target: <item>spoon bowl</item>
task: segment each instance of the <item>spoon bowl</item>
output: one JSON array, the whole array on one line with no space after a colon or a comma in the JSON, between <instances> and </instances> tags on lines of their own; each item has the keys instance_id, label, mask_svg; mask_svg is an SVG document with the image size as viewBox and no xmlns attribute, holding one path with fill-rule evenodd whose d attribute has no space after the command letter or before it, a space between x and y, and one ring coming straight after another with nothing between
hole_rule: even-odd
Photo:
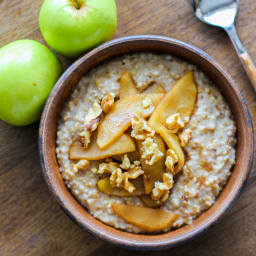
<instances>
[{"instance_id":1,"label":"spoon bowl","mask_svg":"<svg viewBox=\"0 0 256 256\"><path fill-rule=\"evenodd\" d=\"M236 31L235 25L234 25L238 9L238 5L239 1L237 0L189 0L190 3L194 11L196 17L205 23L209 25L216 26L225 30L229 36L234 46L242 64L252 84L255 91L256 91L256 69L255 65L250 56L243 45Z\"/></svg>"},{"instance_id":2,"label":"spoon bowl","mask_svg":"<svg viewBox=\"0 0 256 256\"><path fill-rule=\"evenodd\" d=\"M215 1L209 0L190 0L191 6L193 7L196 17L202 21L210 25L217 26L223 28L231 26L235 21L236 16L238 8L238 0L213 0Z\"/></svg>"}]
</instances>

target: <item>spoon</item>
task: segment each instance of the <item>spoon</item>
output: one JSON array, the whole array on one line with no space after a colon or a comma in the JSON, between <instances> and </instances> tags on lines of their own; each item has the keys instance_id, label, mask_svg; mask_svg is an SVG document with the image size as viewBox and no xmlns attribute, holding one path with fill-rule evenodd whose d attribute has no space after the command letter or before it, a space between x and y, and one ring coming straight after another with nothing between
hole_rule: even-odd
<instances>
[{"instance_id":1,"label":"spoon","mask_svg":"<svg viewBox=\"0 0 256 256\"><path fill-rule=\"evenodd\" d=\"M189 0L192 7L197 18L206 23L210 25L219 27L225 30L229 36L233 44L240 59L247 74L250 79L255 91L256 91L256 68L250 56L245 48L242 43L236 31L235 25L234 25L237 12L238 8L238 0Z\"/></svg>"}]
</instances>

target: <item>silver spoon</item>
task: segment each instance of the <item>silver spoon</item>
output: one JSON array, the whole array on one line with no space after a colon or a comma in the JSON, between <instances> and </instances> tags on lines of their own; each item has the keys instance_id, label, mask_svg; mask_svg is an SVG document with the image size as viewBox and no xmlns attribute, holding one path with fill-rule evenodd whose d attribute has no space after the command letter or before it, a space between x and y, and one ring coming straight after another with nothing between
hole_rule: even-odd
<instances>
[{"instance_id":1,"label":"silver spoon","mask_svg":"<svg viewBox=\"0 0 256 256\"><path fill-rule=\"evenodd\" d=\"M235 25L234 25L237 12L238 8L238 0L189 0L192 7L197 18L206 23L210 25L216 26L221 28L225 30L229 36L243 65L244 69L246 70L247 74L250 79L255 91L256 91L256 68L251 58L242 43L236 31Z\"/></svg>"}]
</instances>

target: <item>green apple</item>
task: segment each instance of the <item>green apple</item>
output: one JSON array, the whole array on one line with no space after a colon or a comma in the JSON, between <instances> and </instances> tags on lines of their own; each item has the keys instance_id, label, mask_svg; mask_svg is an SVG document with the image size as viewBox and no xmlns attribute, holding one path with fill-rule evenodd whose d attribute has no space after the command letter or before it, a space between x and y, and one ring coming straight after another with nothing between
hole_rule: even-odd
<instances>
[{"instance_id":1,"label":"green apple","mask_svg":"<svg viewBox=\"0 0 256 256\"><path fill-rule=\"evenodd\" d=\"M117 20L117 13L115 0L45 0L41 8L39 18L39 23L42 34L47 43L56 51L67 57L75 57L105 41L109 40L114 34L116 30Z\"/></svg>"},{"instance_id":2,"label":"green apple","mask_svg":"<svg viewBox=\"0 0 256 256\"><path fill-rule=\"evenodd\" d=\"M19 40L8 44L0 48L0 119L10 124L18 126L27 125L32 123L39 119L43 106L48 96L61 73L61 64L54 54L45 46L38 42L33 40Z\"/></svg>"}]
</instances>

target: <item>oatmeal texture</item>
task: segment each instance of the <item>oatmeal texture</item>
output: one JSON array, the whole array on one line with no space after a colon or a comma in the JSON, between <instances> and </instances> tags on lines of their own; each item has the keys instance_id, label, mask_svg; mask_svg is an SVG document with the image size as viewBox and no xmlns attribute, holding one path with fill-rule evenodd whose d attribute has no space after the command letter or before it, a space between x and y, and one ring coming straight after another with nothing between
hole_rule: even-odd
<instances>
[{"instance_id":1,"label":"oatmeal texture","mask_svg":"<svg viewBox=\"0 0 256 256\"><path fill-rule=\"evenodd\" d=\"M168 55L159 55L146 53L128 55L114 59L92 70L82 78L64 107L58 126L56 151L61 173L66 184L75 196L88 210L94 217L116 228L136 233L141 232L139 228L127 223L113 212L111 205L113 202L136 205L144 205L138 197L120 197L110 196L98 191L97 186L99 175L89 170L93 168L98 168L100 161L95 161L76 163L69 159L68 152L73 141L77 139L83 130L85 117L95 101L99 102L105 96L110 94L118 98L120 85L118 80L123 69L129 70L132 74L139 90L142 90L154 82L161 83L166 90L171 88L176 80L182 77L187 70L195 70L195 77L198 87L198 95L196 107L191 119L184 129L180 131L179 137L185 146L186 160L185 164L167 199L161 208L176 213L180 216L173 224L173 228L186 224L190 224L201 212L209 208L215 201L231 173L231 169L235 161L235 133L236 129L230 109L219 92L205 76L204 74L193 66Z\"/></svg>"}]
</instances>

